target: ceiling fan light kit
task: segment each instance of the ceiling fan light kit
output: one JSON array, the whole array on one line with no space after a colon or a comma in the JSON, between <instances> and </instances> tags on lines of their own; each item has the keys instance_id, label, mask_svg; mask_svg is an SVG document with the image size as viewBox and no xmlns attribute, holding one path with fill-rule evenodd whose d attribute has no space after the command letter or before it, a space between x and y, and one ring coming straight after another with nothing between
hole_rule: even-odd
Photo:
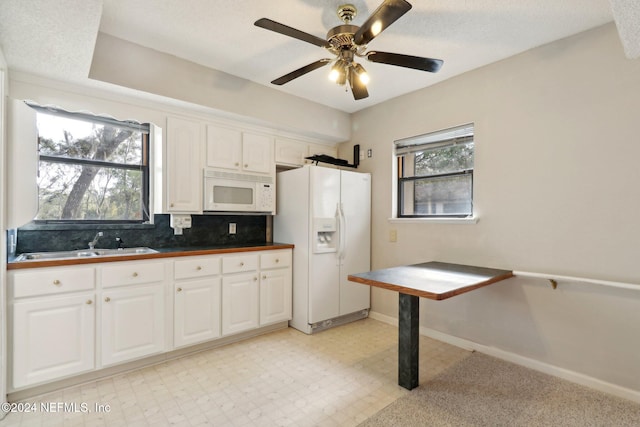
<instances>
[{"instance_id":1,"label":"ceiling fan light kit","mask_svg":"<svg viewBox=\"0 0 640 427\"><path fill-rule=\"evenodd\" d=\"M430 72L437 72L442 66L443 60L384 52L366 52L367 44L394 22L411 9L411 5L405 0L385 0L360 27L350 24L357 14L357 8L350 4L341 5L337 11L337 15L344 23L329 30L325 40L315 36L266 18L262 18L256 21L254 25L272 31L321 47L335 55L335 59L324 58L293 71L272 81L272 84L281 85L332 62L329 79L340 85L344 85L348 83L353 95L356 100L368 97L366 86L371 78L362 65L354 61L355 57L364 58L372 62L381 63Z\"/></svg>"}]
</instances>

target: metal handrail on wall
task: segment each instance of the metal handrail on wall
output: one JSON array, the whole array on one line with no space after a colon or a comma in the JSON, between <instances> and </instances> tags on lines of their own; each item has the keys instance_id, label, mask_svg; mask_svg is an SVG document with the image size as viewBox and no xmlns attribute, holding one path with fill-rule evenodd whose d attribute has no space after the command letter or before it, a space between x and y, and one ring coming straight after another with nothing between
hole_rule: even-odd
<instances>
[{"instance_id":1,"label":"metal handrail on wall","mask_svg":"<svg viewBox=\"0 0 640 427\"><path fill-rule=\"evenodd\" d=\"M620 282L608 281L596 279L583 278L570 276L564 276L541 273L518 271L512 271L515 276L538 278L546 279L550 281L555 290L558 281L582 282L604 286L640 291L640 284L635 284Z\"/></svg>"}]
</instances>

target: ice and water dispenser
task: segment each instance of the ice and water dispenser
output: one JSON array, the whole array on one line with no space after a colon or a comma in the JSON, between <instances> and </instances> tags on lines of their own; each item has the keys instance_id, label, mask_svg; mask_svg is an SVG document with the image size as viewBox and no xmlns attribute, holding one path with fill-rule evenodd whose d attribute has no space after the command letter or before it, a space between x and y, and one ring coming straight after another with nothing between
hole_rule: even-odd
<instances>
[{"instance_id":1,"label":"ice and water dispenser","mask_svg":"<svg viewBox=\"0 0 640 427\"><path fill-rule=\"evenodd\" d=\"M314 253L319 253L336 252L338 239L337 232L337 218L314 218L313 238L315 239L313 249Z\"/></svg>"}]
</instances>

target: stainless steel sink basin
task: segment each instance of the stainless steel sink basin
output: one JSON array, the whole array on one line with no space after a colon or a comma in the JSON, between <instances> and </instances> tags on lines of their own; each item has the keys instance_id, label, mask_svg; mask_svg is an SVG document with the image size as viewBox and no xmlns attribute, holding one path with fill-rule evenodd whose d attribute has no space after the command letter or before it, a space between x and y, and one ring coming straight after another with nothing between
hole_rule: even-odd
<instances>
[{"instance_id":1,"label":"stainless steel sink basin","mask_svg":"<svg viewBox=\"0 0 640 427\"><path fill-rule=\"evenodd\" d=\"M147 254L158 253L158 251L147 247L135 247L133 248L111 249L100 249L51 252L23 253L15 258L14 262L31 261L60 260L77 258L98 257L121 256L128 255Z\"/></svg>"}]
</instances>

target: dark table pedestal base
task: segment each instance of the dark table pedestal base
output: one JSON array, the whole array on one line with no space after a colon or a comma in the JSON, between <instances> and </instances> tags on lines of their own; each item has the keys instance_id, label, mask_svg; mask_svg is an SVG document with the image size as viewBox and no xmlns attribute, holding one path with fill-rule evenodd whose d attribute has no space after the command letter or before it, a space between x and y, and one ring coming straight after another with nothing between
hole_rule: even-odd
<instances>
[{"instance_id":1,"label":"dark table pedestal base","mask_svg":"<svg viewBox=\"0 0 640 427\"><path fill-rule=\"evenodd\" d=\"M418 386L419 342L419 297L416 296L399 293L399 343L398 354L399 362L398 381L399 385L409 390Z\"/></svg>"}]
</instances>

